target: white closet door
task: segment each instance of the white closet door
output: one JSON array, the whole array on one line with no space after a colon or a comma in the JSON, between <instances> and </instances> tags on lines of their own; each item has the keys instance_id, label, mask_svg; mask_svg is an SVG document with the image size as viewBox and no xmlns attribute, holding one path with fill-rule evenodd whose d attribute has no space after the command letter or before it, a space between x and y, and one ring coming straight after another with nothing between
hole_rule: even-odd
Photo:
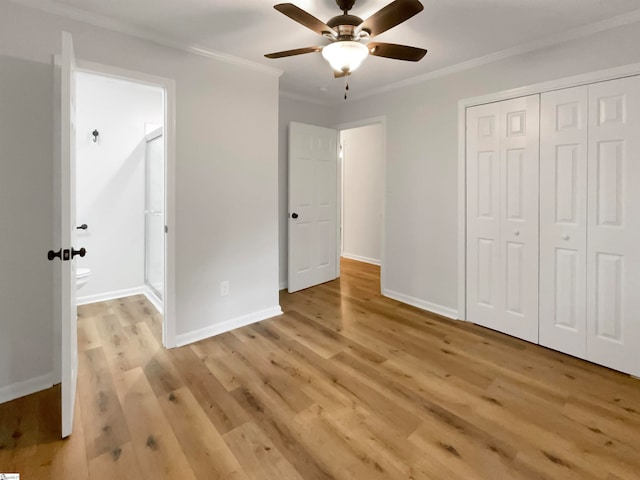
<instances>
[{"instance_id":1,"label":"white closet door","mask_svg":"<svg viewBox=\"0 0 640 480\"><path fill-rule=\"evenodd\" d=\"M493 328L494 321L502 316L504 308L501 283L502 279L500 264L500 164L499 159L500 103L493 103L467 109L467 277L467 320Z\"/></svg>"},{"instance_id":2,"label":"white closet door","mask_svg":"<svg viewBox=\"0 0 640 480\"><path fill-rule=\"evenodd\" d=\"M589 85L589 156L587 258L587 358L594 362L635 375L640 377L640 76Z\"/></svg>"},{"instance_id":3,"label":"white closet door","mask_svg":"<svg viewBox=\"0 0 640 480\"><path fill-rule=\"evenodd\" d=\"M539 344L582 358L586 356L586 316L587 172L588 86L584 86L541 94L540 168L540 303Z\"/></svg>"},{"instance_id":4,"label":"white closet door","mask_svg":"<svg viewBox=\"0 0 640 480\"><path fill-rule=\"evenodd\" d=\"M467 244L468 320L473 322L533 342L538 342L538 227L539 95L525 97L467 109Z\"/></svg>"}]
</instances>

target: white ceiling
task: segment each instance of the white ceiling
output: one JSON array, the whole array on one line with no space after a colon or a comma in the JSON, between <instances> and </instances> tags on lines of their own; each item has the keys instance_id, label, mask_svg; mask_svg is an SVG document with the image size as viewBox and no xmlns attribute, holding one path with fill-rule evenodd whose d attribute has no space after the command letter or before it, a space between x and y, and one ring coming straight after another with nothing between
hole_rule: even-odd
<instances>
[{"instance_id":1,"label":"white ceiling","mask_svg":"<svg viewBox=\"0 0 640 480\"><path fill-rule=\"evenodd\" d=\"M421 0L425 8L421 13L404 23L378 36L375 40L427 48L429 52L423 60L417 63L370 57L350 79L352 96L361 96L395 83L506 50L559 38L576 29L634 12L634 18L639 18L640 0ZM265 53L302 47L327 44L326 40L273 9L272 4L287 0L59 0L58 3L114 19L161 34L168 39L197 45L283 70L281 91L325 101L338 101L342 94L345 80L333 78L332 70L318 53L273 60L263 58ZM340 12L334 0L291 0L297 5L325 22ZM357 0L351 13L366 18L392 0Z\"/></svg>"}]
</instances>

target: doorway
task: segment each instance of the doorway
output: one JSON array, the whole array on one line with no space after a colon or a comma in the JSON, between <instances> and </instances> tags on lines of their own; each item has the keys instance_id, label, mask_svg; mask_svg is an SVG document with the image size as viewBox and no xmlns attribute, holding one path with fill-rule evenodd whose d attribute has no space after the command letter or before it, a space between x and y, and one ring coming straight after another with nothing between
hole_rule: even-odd
<instances>
[{"instance_id":1,"label":"doorway","mask_svg":"<svg viewBox=\"0 0 640 480\"><path fill-rule=\"evenodd\" d=\"M78 61L76 76L77 215L78 243L87 247L87 256L78 262L78 269L91 270L88 282L78 293L78 303L83 304L143 294L162 315L162 340L165 347L175 346L174 303L174 260L173 249L175 233L171 227L174 209L174 146L173 111L175 88L172 80L87 62Z\"/></svg>"},{"instance_id":2,"label":"doorway","mask_svg":"<svg viewBox=\"0 0 640 480\"><path fill-rule=\"evenodd\" d=\"M386 116L378 116L337 125L340 143L338 173L338 211L339 219L338 239L337 272L340 277L340 259L344 257L380 266L380 283L381 293L385 290L385 268L384 255L386 238L385 233L386 171ZM360 212L366 212L366 221L359 217Z\"/></svg>"},{"instance_id":3,"label":"doorway","mask_svg":"<svg viewBox=\"0 0 640 480\"><path fill-rule=\"evenodd\" d=\"M339 169L341 176L341 236L340 241L342 257L376 265L381 265L381 249L384 188L384 130L381 122L340 131Z\"/></svg>"}]
</instances>

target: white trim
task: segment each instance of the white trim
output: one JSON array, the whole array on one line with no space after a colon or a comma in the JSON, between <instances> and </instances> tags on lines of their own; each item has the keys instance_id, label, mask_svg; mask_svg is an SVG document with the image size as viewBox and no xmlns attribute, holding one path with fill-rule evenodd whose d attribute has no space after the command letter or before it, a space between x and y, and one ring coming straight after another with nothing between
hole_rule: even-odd
<instances>
[{"instance_id":1,"label":"white trim","mask_svg":"<svg viewBox=\"0 0 640 480\"><path fill-rule=\"evenodd\" d=\"M285 280L281 281L280 280L279 286L279 290L286 290L288 287L288 282Z\"/></svg>"},{"instance_id":2,"label":"white trim","mask_svg":"<svg viewBox=\"0 0 640 480\"><path fill-rule=\"evenodd\" d=\"M154 140L159 137L163 136L164 130L164 129L161 125L145 135L146 141L146 142L150 142Z\"/></svg>"},{"instance_id":3,"label":"white trim","mask_svg":"<svg viewBox=\"0 0 640 480\"><path fill-rule=\"evenodd\" d=\"M554 35L550 35L503 50L448 66L441 69L396 82L358 94L352 94L351 99L357 100L410 86L475 68L484 65L570 41L629 24L640 22L640 8L633 11L590 24L564 31ZM337 100L331 103L338 103Z\"/></svg>"},{"instance_id":4,"label":"white trim","mask_svg":"<svg viewBox=\"0 0 640 480\"><path fill-rule=\"evenodd\" d=\"M0 388L0 404L26 396L49 388L53 386L54 371L49 373L23 381L13 383Z\"/></svg>"},{"instance_id":5,"label":"white trim","mask_svg":"<svg viewBox=\"0 0 640 480\"><path fill-rule=\"evenodd\" d=\"M147 299L154 307L160 314L163 314L163 305L161 301L155 294L152 290L152 289L145 285L143 294L144 294Z\"/></svg>"},{"instance_id":6,"label":"white trim","mask_svg":"<svg viewBox=\"0 0 640 480\"><path fill-rule=\"evenodd\" d=\"M145 28L106 16L93 13L51 0L10 0L17 4L42 11L53 15L65 17L74 20L155 43L163 46L180 50L204 57L247 68L277 77L281 76L284 72L279 69L214 50L201 45L189 44Z\"/></svg>"},{"instance_id":7,"label":"white trim","mask_svg":"<svg viewBox=\"0 0 640 480\"><path fill-rule=\"evenodd\" d=\"M470 98L462 99L458 102L458 235L458 308L461 319L466 319L466 109L474 106L558 90L596 83L632 76L640 75L640 62L623 66L606 69L540 83L522 87Z\"/></svg>"},{"instance_id":8,"label":"white trim","mask_svg":"<svg viewBox=\"0 0 640 480\"><path fill-rule=\"evenodd\" d=\"M458 312L454 309L426 301L387 289L383 289L382 294L387 297L418 308L454 320L458 320Z\"/></svg>"},{"instance_id":9,"label":"white trim","mask_svg":"<svg viewBox=\"0 0 640 480\"><path fill-rule=\"evenodd\" d=\"M165 110L164 127L165 151L165 224L168 229L165 240L165 278L163 296L163 345L167 348L172 348L176 346L175 331L176 314L175 309L176 287L175 272L175 247L176 241L175 200L176 196L175 187L176 139L176 91L175 80L163 77L103 64L88 61L78 60L76 70L159 87L164 89L164 106Z\"/></svg>"},{"instance_id":10,"label":"white trim","mask_svg":"<svg viewBox=\"0 0 640 480\"><path fill-rule=\"evenodd\" d=\"M381 261L380 260L349 253L343 252L342 253L342 257L353 260L379 266L381 265Z\"/></svg>"},{"instance_id":11,"label":"white trim","mask_svg":"<svg viewBox=\"0 0 640 480\"><path fill-rule=\"evenodd\" d=\"M466 209L466 107L459 103L458 110L458 240L458 266L457 270L458 274L458 308L459 318L462 320L467 320L466 309Z\"/></svg>"},{"instance_id":12,"label":"white trim","mask_svg":"<svg viewBox=\"0 0 640 480\"><path fill-rule=\"evenodd\" d=\"M386 116L382 115L383 116L376 116L344 123L337 124L334 128L335 128L341 131L346 130L377 124L379 123L385 126L385 134L386 132Z\"/></svg>"},{"instance_id":13,"label":"white trim","mask_svg":"<svg viewBox=\"0 0 640 480\"><path fill-rule=\"evenodd\" d=\"M180 334L176 336L176 346L179 347L193 343L208 338L267 319L283 314L280 305L268 309L262 310L211 325L188 333Z\"/></svg>"},{"instance_id":14,"label":"white trim","mask_svg":"<svg viewBox=\"0 0 640 480\"><path fill-rule=\"evenodd\" d=\"M78 296L77 301L77 306L101 302L111 300L137 295L145 294L147 286L140 286L131 288L83 296Z\"/></svg>"}]
</instances>

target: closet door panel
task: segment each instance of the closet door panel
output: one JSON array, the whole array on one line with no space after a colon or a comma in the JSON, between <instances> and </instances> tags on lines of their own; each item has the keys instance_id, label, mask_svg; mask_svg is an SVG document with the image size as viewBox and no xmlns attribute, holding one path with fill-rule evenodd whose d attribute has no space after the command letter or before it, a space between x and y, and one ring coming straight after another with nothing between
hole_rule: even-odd
<instances>
[{"instance_id":1,"label":"closet door panel","mask_svg":"<svg viewBox=\"0 0 640 480\"><path fill-rule=\"evenodd\" d=\"M640 377L640 76L589 85L589 153L587 259L587 359Z\"/></svg>"},{"instance_id":2,"label":"closet door panel","mask_svg":"<svg viewBox=\"0 0 640 480\"><path fill-rule=\"evenodd\" d=\"M540 318L539 324L540 344L582 358L586 356L586 254L587 176L588 87L584 86L545 93L541 95L540 142Z\"/></svg>"},{"instance_id":3,"label":"closet door panel","mask_svg":"<svg viewBox=\"0 0 640 480\"><path fill-rule=\"evenodd\" d=\"M501 296L500 282L499 229L500 212L499 139L500 106L494 103L468 109L467 114L467 306L469 319L477 323L490 324L503 309L504 300Z\"/></svg>"},{"instance_id":4,"label":"closet door panel","mask_svg":"<svg viewBox=\"0 0 640 480\"><path fill-rule=\"evenodd\" d=\"M500 196L501 213L500 228L501 285L505 301L505 308L497 329L514 336L533 342L538 343L538 235L539 121L539 94L500 102L502 127L500 142Z\"/></svg>"},{"instance_id":5,"label":"closet door panel","mask_svg":"<svg viewBox=\"0 0 640 480\"><path fill-rule=\"evenodd\" d=\"M467 320L533 342L538 342L538 185L539 95L526 97L467 109Z\"/></svg>"}]
</instances>

